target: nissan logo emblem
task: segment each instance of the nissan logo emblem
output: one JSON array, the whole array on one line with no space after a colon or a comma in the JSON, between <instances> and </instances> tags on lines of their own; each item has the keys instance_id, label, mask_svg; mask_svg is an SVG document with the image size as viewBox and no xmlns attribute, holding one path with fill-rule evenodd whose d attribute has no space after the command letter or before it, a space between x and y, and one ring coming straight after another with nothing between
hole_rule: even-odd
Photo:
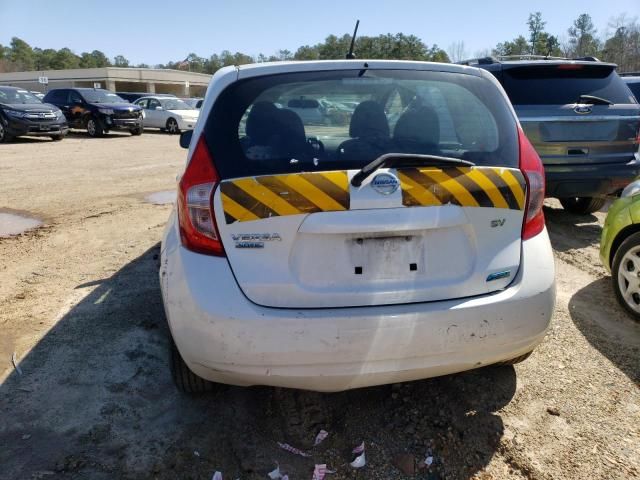
<instances>
[{"instance_id":1,"label":"nissan logo emblem","mask_svg":"<svg viewBox=\"0 0 640 480\"><path fill-rule=\"evenodd\" d=\"M384 195L389 195L395 192L399 187L400 183L397 177L389 173L378 173L372 180L370 184L373 189L380 193Z\"/></svg>"}]
</instances>

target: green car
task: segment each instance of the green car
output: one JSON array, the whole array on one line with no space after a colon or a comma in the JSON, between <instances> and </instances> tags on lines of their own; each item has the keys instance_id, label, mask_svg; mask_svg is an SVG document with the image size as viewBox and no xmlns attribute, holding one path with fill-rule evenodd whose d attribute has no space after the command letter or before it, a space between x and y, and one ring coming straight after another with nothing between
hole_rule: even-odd
<instances>
[{"instance_id":1,"label":"green car","mask_svg":"<svg viewBox=\"0 0 640 480\"><path fill-rule=\"evenodd\" d=\"M603 264L612 275L613 286L617 297L622 306L634 316L640 319L640 180L636 180L627 186L623 191L620 198L613 203L609 208L601 238L600 256Z\"/></svg>"}]
</instances>

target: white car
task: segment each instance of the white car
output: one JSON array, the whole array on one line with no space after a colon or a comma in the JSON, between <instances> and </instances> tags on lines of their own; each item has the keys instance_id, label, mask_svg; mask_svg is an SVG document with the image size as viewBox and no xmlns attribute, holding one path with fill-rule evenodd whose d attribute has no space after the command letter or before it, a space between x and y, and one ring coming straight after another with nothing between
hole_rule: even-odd
<instances>
[{"instance_id":1,"label":"white car","mask_svg":"<svg viewBox=\"0 0 640 480\"><path fill-rule=\"evenodd\" d=\"M201 107L203 102L203 98L183 98L182 100L190 106L194 108L199 110Z\"/></svg>"},{"instance_id":2,"label":"white car","mask_svg":"<svg viewBox=\"0 0 640 480\"><path fill-rule=\"evenodd\" d=\"M133 103L143 108L144 124L144 128L158 128L171 134L176 134L183 130L192 130L195 126L199 116L199 111L187 104L181 99L169 97L147 96L138 99Z\"/></svg>"},{"instance_id":3,"label":"white car","mask_svg":"<svg viewBox=\"0 0 640 480\"><path fill-rule=\"evenodd\" d=\"M267 385L321 391L336 391L449 374L492 364L522 362L542 340L551 320L555 299L554 259L543 217L544 175L543 165L525 135L504 91L489 72L467 66L406 61L346 60L249 65L223 68L212 77L196 129L182 134L181 145L188 148L187 162L178 187L177 201L162 240L160 277L164 306L174 345L172 368L177 387L190 392L212 389L214 382L238 385ZM343 126L306 125L297 113L285 107L289 99L312 95L334 102L358 102L349 123ZM391 130L386 113L403 112Z\"/></svg>"}]
</instances>

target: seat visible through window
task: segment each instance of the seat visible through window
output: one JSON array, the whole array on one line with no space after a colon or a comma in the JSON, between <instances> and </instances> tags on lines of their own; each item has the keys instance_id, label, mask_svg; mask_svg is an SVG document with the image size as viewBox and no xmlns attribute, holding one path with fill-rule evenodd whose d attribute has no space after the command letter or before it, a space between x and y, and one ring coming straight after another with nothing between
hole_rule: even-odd
<instances>
[{"instance_id":1,"label":"seat visible through window","mask_svg":"<svg viewBox=\"0 0 640 480\"><path fill-rule=\"evenodd\" d=\"M390 132L389 126L385 112L381 104L375 101L367 100L359 104L354 111L350 122L349 135L351 139L344 141L338 148L338 157L350 160L365 160L375 158L388 151L390 140L389 136Z\"/></svg>"}]
</instances>

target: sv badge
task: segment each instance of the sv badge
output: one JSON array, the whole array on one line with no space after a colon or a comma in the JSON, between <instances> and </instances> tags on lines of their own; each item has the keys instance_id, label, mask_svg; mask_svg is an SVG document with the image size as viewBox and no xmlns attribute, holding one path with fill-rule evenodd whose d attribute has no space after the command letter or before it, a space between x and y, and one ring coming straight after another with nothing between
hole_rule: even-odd
<instances>
[{"instance_id":1,"label":"sv badge","mask_svg":"<svg viewBox=\"0 0 640 480\"><path fill-rule=\"evenodd\" d=\"M490 224L492 228L501 227L505 225L506 219L502 218L503 219L496 219L492 220Z\"/></svg>"}]
</instances>

